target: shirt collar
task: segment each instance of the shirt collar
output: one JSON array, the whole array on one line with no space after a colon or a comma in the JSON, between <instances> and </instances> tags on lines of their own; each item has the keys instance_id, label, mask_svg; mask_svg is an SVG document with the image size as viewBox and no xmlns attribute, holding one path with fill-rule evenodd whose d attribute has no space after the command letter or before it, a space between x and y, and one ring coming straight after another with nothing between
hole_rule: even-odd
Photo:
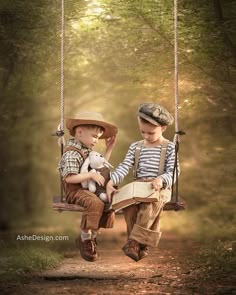
<instances>
[{"instance_id":1,"label":"shirt collar","mask_svg":"<svg viewBox=\"0 0 236 295\"><path fill-rule=\"evenodd\" d=\"M90 152L91 150L91 149L87 147L87 146L80 142L74 140L76 139L73 138L71 139L69 139L68 144L68 146L72 146L77 148L80 149L86 150Z\"/></svg>"}]
</instances>

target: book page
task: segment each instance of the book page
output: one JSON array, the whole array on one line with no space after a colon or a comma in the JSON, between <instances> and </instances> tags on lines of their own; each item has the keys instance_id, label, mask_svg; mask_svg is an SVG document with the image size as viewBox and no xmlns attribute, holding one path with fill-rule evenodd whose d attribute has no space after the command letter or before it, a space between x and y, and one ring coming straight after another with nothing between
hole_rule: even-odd
<instances>
[{"instance_id":1,"label":"book page","mask_svg":"<svg viewBox=\"0 0 236 295\"><path fill-rule=\"evenodd\" d=\"M128 184L119 189L119 192L114 194L112 200L112 204L115 204L124 200L129 199L133 197L133 184L131 183Z\"/></svg>"},{"instance_id":2,"label":"book page","mask_svg":"<svg viewBox=\"0 0 236 295\"><path fill-rule=\"evenodd\" d=\"M151 187L151 183L149 182L133 182L134 186L133 197L147 197L154 193L156 191Z\"/></svg>"},{"instance_id":3,"label":"book page","mask_svg":"<svg viewBox=\"0 0 236 295\"><path fill-rule=\"evenodd\" d=\"M138 197L142 198L146 198L153 194L155 191L151 186L150 182L132 182L120 188L118 193L117 193L113 195L112 204L115 204L122 201L133 198Z\"/></svg>"}]
</instances>

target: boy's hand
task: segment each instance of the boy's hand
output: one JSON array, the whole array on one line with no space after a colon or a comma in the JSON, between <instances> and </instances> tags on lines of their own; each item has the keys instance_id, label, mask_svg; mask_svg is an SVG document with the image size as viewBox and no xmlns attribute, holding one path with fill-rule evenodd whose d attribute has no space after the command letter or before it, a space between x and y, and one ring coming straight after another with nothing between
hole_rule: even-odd
<instances>
[{"instance_id":1,"label":"boy's hand","mask_svg":"<svg viewBox=\"0 0 236 295\"><path fill-rule=\"evenodd\" d=\"M106 138L105 140L106 148L107 152L108 150L112 150L116 142L116 136L112 136L114 137Z\"/></svg>"},{"instance_id":2,"label":"boy's hand","mask_svg":"<svg viewBox=\"0 0 236 295\"><path fill-rule=\"evenodd\" d=\"M108 161L109 161L111 154L113 148L116 142L116 136L112 136L114 137L107 138L105 139L106 149L105 153L104 154L104 158Z\"/></svg>"},{"instance_id":3,"label":"boy's hand","mask_svg":"<svg viewBox=\"0 0 236 295\"><path fill-rule=\"evenodd\" d=\"M159 177L159 178L154 179L151 183L152 189L153 187L156 191L160 191L163 186L163 179Z\"/></svg>"},{"instance_id":4,"label":"boy's hand","mask_svg":"<svg viewBox=\"0 0 236 295\"><path fill-rule=\"evenodd\" d=\"M114 185L112 180L110 180L107 184L106 188L106 192L108 199L109 203L113 202L112 201L112 194L116 192L117 192L119 191L112 186Z\"/></svg>"},{"instance_id":5,"label":"boy's hand","mask_svg":"<svg viewBox=\"0 0 236 295\"><path fill-rule=\"evenodd\" d=\"M105 182L105 178L101 175L99 173L93 172L89 172L90 176L90 180L91 179L96 182L99 186L104 186Z\"/></svg>"}]
</instances>

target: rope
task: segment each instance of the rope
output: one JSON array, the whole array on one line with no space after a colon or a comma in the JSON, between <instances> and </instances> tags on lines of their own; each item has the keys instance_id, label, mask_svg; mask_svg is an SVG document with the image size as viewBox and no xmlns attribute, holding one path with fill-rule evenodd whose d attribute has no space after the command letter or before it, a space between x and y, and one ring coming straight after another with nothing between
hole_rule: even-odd
<instances>
[{"instance_id":1,"label":"rope","mask_svg":"<svg viewBox=\"0 0 236 295\"><path fill-rule=\"evenodd\" d=\"M58 145L60 146L61 150L61 157L63 153L63 147L65 146L64 129L64 103L65 105L64 98L64 49L65 45L64 38L65 33L64 16L64 0L61 0L61 86L60 101L61 107L60 105L61 114L60 123L58 126L57 131L52 134L53 136L57 136L58 138Z\"/></svg>"},{"instance_id":2,"label":"rope","mask_svg":"<svg viewBox=\"0 0 236 295\"><path fill-rule=\"evenodd\" d=\"M63 153L63 147L65 146L64 129L64 103L65 105L64 98L64 50L65 44L64 39L65 33L64 14L64 0L61 0L61 80L61 85L60 102L61 106L60 107L61 113L60 124L59 124L56 132L52 133L52 136L57 136L58 138L58 145L60 146L61 150L61 156Z\"/></svg>"},{"instance_id":3,"label":"rope","mask_svg":"<svg viewBox=\"0 0 236 295\"><path fill-rule=\"evenodd\" d=\"M64 46L65 48L64 41L65 32L64 17L64 0L61 0L61 113L60 130L63 131L63 135L64 133Z\"/></svg>"},{"instance_id":4,"label":"rope","mask_svg":"<svg viewBox=\"0 0 236 295\"><path fill-rule=\"evenodd\" d=\"M55 135L59 136L58 137L58 144L61 148L62 145L64 147L66 144L65 140L64 133L61 129L61 124L59 124L58 127L57 131ZM61 154L62 156L63 152L63 150Z\"/></svg>"},{"instance_id":5,"label":"rope","mask_svg":"<svg viewBox=\"0 0 236 295\"><path fill-rule=\"evenodd\" d=\"M173 140L175 144L175 160L173 172L172 177L172 195L171 199L173 200L173 196L174 198L174 202L177 203L178 201L178 154L180 138L180 134L182 134L182 131L179 131L179 97L178 76L178 0L174 0L174 85L175 107L175 131L174 140ZM174 192L174 181L175 183L175 195Z\"/></svg>"},{"instance_id":6,"label":"rope","mask_svg":"<svg viewBox=\"0 0 236 295\"><path fill-rule=\"evenodd\" d=\"M175 83L174 87L175 95L175 133L174 140L175 144L178 140L179 142L179 102L178 75L178 0L174 0L174 77Z\"/></svg>"},{"instance_id":7,"label":"rope","mask_svg":"<svg viewBox=\"0 0 236 295\"><path fill-rule=\"evenodd\" d=\"M58 126L58 129L61 129L57 132L62 134L59 135L58 144L60 145L61 151L61 157L63 154L65 142L64 133L64 52L65 44L64 39L65 33L64 14L64 0L61 0L61 117L60 126ZM62 203L64 195L64 194L62 178L60 176L60 197Z\"/></svg>"}]
</instances>

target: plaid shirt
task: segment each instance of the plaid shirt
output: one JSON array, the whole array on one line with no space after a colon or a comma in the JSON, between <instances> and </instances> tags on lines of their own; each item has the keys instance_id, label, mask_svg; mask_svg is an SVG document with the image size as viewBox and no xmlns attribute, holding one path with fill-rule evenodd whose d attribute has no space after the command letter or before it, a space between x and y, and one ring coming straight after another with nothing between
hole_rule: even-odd
<instances>
[{"instance_id":1,"label":"plaid shirt","mask_svg":"<svg viewBox=\"0 0 236 295\"><path fill-rule=\"evenodd\" d=\"M71 150L64 153L59 163L59 164L58 168L60 173L63 178L70 174L79 174L82 166L84 162L84 160L80 153L76 151ZM72 146L77 148L81 150L86 157L87 157L91 150L81 143L80 142L76 142L74 138L68 141L68 145L66 146Z\"/></svg>"}]
</instances>

